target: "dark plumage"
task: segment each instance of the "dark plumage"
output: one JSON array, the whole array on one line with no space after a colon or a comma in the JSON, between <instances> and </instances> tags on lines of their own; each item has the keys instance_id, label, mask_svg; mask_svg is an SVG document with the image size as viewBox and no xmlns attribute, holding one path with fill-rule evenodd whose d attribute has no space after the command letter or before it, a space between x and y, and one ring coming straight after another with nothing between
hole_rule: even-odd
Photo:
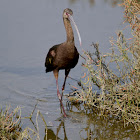
<instances>
[{"instance_id":1,"label":"dark plumage","mask_svg":"<svg viewBox=\"0 0 140 140\"><path fill-rule=\"evenodd\" d=\"M66 79L71 69L75 67L77 63L79 58L79 54L75 46L74 39L73 31L71 25L70 20L74 20L70 18L72 18L72 14L73 14L72 10L67 8L68 9L65 9L63 13L63 17L64 25L66 30L67 38L66 42L65 42L61 44L56 45L51 48L50 49L47 55L45 63L46 71L46 73L49 72L53 71L56 81L57 87L57 94L59 98L60 102L61 103L65 118L66 116L66 115L62 102L62 97L59 91L58 86L58 76L59 70L64 69L65 69L65 78L64 83L62 87L62 91L64 90L65 86Z\"/></svg>"},{"instance_id":2,"label":"dark plumage","mask_svg":"<svg viewBox=\"0 0 140 140\"><path fill-rule=\"evenodd\" d=\"M69 46L67 43L61 43L63 44L56 45L51 48L50 49L47 55L45 64L46 70L46 72L48 72L52 71L56 69L59 71L60 69L71 70L69 69L74 68L77 63L79 58L79 54L75 46L70 44Z\"/></svg>"}]
</instances>

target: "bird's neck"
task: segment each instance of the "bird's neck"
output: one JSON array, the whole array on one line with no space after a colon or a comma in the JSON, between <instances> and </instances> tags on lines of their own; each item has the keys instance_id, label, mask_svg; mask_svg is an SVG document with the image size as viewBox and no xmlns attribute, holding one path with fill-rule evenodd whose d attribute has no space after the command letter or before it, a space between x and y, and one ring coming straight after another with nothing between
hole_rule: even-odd
<instances>
[{"instance_id":1,"label":"bird's neck","mask_svg":"<svg viewBox=\"0 0 140 140\"><path fill-rule=\"evenodd\" d=\"M70 20L63 18L64 24L66 30L67 38L66 42L69 44L74 44L74 36L72 28L70 21Z\"/></svg>"}]
</instances>

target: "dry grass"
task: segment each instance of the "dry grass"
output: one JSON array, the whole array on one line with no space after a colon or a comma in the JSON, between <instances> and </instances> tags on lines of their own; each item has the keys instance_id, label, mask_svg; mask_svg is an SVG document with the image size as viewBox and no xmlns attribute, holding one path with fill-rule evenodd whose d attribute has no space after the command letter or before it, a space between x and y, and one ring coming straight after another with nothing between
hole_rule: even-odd
<instances>
[{"instance_id":1,"label":"dry grass","mask_svg":"<svg viewBox=\"0 0 140 140\"><path fill-rule=\"evenodd\" d=\"M34 111L32 112L30 117L26 118L21 118L21 108L19 107L15 108L12 112L10 108L11 107L7 107L4 111L1 108L0 115L0 140L23 140L21 139L27 140L25 139L31 140L33 139L40 140L39 130L38 123L38 117L40 116L43 121L43 122L45 126L46 136L47 138L47 125L44 118L40 112L41 111L38 111L36 117L36 121L34 129L30 128L31 127L26 127L24 130L22 127L22 123L21 125L22 119L31 119L34 112Z\"/></svg>"},{"instance_id":2,"label":"dry grass","mask_svg":"<svg viewBox=\"0 0 140 140\"><path fill-rule=\"evenodd\" d=\"M91 107L97 107L100 111L100 115L105 115L107 114L115 116L116 118L123 119L125 125L133 124L133 125L137 131L140 131L140 15L140 3L136 0L125 0L120 6L124 6L124 12L125 22L129 23L131 29L131 33L133 37L128 39L124 36L122 31L117 32L117 39L111 39L110 41L112 48L111 47L112 53L101 54L99 50L99 45L94 43L91 45L95 49L94 53L84 51L85 62L83 65L87 71L81 78L81 83L78 92L77 96L73 97L75 101L83 101L87 105ZM99 90L96 91L94 90L95 86L98 87ZM114 67L113 71L110 67Z\"/></svg>"},{"instance_id":3,"label":"dry grass","mask_svg":"<svg viewBox=\"0 0 140 140\"><path fill-rule=\"evenodd\" d=\"M10 106L9 108L8 106L4 112L1 108L0 115L0 139L4 140L9 139L7 140L13 139L17 139L19 137L21 130L21 120L20 122L21 117L19 116L21 116L21 112L19 107L16 108L16 109L11 112L10 111ZM18 112L19 110L19 114Z\"/></svg>"}]
</instances>

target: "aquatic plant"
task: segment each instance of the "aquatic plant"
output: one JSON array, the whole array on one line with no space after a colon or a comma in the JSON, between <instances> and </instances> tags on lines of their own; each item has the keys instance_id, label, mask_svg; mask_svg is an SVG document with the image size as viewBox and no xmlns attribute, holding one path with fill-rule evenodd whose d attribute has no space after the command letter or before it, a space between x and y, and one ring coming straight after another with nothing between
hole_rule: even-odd
<instances>
[{"instance_id":1,"label":"aquatic plant","mask_svg":"<svg viewBox=\"0 0 140 140\"><path fill-rule=\"evenodd\" d=\"M110 39L111 47L111 52L103 54L99 51L99 44L92 43L92 47L96 50L92 53L84 50L84 55L85 61L83 67L87 70L81 78L81 82L78 86L82 87L75 91L77 93L81 93L76 95L73 101L83 101L86 106L90 107L96 107L100 111L100 115L105 115L109 114L109 116L114 116L119 119L124 121L124 125L133 124L136 130L140 131L140 21L139 17L140 9L139 2L136 0L125 0L120 6L124 6L124 12L125 22L129 23L131 30L132 38L125 38L123 31L117 31L117 39ZM93 89L98 87L99 90L95 90Z\"/></svg>"}]
</instances>

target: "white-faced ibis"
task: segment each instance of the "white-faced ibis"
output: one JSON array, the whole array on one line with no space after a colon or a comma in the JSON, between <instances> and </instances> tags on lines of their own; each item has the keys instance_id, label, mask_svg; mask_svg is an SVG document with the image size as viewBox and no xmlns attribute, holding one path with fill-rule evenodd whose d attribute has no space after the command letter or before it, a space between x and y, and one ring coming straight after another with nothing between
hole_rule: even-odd
<instances>
[{"instance_id":1,"label":"white-faced ibis","mask_svg":"<svg viewBox=\"0 0 140 140\"><path fill-rule=\"evenodd\" d=\"M58 84L58 76L59 70L64 69L65 71L65 76L64 83L62 87L62 92L64 91L65 87L66 80L69 73L71 69L75 67L77 63L79 58L79 54L75 46L74 40L74 36L72 28L70 21L74 24L74 28L75 27L78 34L79 40L81 46L81 38L77 27L72 17L73 13L71 9L68 8L64 10L63 15L63 20L66 31L67 36L67 40L63 43L56 45L51 48L50 49L47 55L45 63L46 71L46 73L49 72L53 71L55 79L56 79L57 90L57 94L61 105L63 110L64 116L65 118L66 116L66 114L63 105L62 100L62 96L59 91Z\"/></svg>"}]
</instances>

